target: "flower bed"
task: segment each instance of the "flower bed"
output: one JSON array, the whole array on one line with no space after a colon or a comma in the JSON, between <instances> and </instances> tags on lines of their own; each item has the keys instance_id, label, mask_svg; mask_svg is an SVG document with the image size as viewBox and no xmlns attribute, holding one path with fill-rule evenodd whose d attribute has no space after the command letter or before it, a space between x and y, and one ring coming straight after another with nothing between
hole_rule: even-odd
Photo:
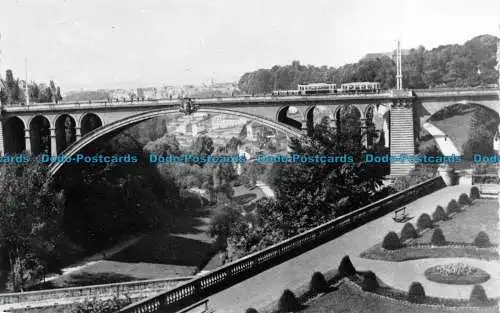
<instances>
[{"instance_id":1,"label":"flower bed","mask_svg":"<svg viewBox=\"0 0 500 313\"><path fill-rule=\"evenodd\" d=\"M425 271L425 275L428 280L440 283L451 284L467 285L472 284L477 284L485 282L491 278L489 274L482 270L463 263L451 263L453 264L440 265L429 268Z\"/></svg>"}]
</instances>

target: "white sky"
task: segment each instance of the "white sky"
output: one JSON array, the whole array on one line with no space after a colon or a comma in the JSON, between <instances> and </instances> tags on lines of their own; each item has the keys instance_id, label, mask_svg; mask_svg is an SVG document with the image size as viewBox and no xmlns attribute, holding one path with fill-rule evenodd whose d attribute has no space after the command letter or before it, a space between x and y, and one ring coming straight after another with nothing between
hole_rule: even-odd
<instances>
[{"instance_id":1,"label":"white sky","mask_svg":"<svg viewBox=\"0 0 500 313\"><path fill-rule=\"evenodd\" d=\"M219 82L235 81L245 72L278 64L283 65L297 59L303 64L336 66L356 61L368 52L386 52L394 49L396 38L402 38L403 48L415 47L421 44L428 48L450 43L462 43L475 36L487 33L497 35L500 22L500 0L248 0L1 0L0 7L0 71L4 74L6 68L14 69L14 75L24 78L24 61L27 56L30 79L43 82L53 79L65 90L77 88L139 87L154 84L196 84L209 81L210 77Z\"/></svg>"}]
</instances>

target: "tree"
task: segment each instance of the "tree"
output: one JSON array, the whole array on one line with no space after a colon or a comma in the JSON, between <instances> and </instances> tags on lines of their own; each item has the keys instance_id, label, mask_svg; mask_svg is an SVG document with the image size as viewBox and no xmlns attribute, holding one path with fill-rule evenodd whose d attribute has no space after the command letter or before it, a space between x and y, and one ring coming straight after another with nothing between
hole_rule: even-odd
<instances>
[{"instance_id":1,"label":"tree","mask_svg":"<svg viewBox=\"0 0 500 313\"><path fill-rule=\"evenodd\" d=\"M238 148L242 143L242 142L239 138L233 137L232 137L226 145L226 148L228 152L236 153Z\"/></svg>"},{"instance_id":2,"label":"tree","mask_svg":"<svg viewBox=\"0 0 500 313\"><path fill-rule=\"evenodd\" d=\"M63 240L62 223L64 200L63 191L56 192L52 180L48 174L47 169L44 165L35 160L22 164L9 163L1 167L0 194L0 239L0 245L3 253L8 256L10 273L9 288L13 291L21 291L27 282L35 280L43 276L46 271L53 264L57 251L57 247Z\"/></svg>"},{"instance_id":3,"label":"tree","mask_svg":"<svg viewBox=\"0 0 500 313\"><path fill-rule=\"evenodd\" d=\"M214 150L214 145L213 141L210 137L206 136L199 136L201 137L197 137L191 148L191 151L193 155L201 157L205 156L205 157L212 154Z\"/></svg>"}]
</instances>

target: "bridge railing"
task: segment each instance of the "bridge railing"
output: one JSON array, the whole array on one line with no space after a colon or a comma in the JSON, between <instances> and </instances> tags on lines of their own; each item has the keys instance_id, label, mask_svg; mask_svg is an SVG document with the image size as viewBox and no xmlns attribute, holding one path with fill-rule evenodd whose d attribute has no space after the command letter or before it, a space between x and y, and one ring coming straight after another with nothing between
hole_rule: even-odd
<instances>
[{"instance_id":1,"label":"bridge railing","mask_svg":"<svg viewBox=\"0 0 500 313\"><path fill-rule=\"evenodd\" d=\"M203 299L289 259L311 249L377 217L385 214L422 196L435 191L446 186L441 177L436 177L405 190L394 194L347 214L260 251L247 256L221 267L205 275L188 282L176 288L155 296L130 305L117 311L123 313L138 313L155 312L160 309L164 312L173 312Z\"/></svg>"},{"instance_id":2,"label":"bridge railing","mask_svg":"<svg viewBox=\"0 0 500 313\"><path fill-rule=\"evenodd\" d=\"M137 281L96 285L77 287L62 288L46 290L11 293L0 294L0 305L15 304L27 302L36 302L50 300L65 299L79 297L100 297L107 296L126 295L132 293L138 293L153 289L156 290L167 288L173 288L186 281L193 279L190 275L189 277L169 278Z\"/></svg>"}]
</instances>

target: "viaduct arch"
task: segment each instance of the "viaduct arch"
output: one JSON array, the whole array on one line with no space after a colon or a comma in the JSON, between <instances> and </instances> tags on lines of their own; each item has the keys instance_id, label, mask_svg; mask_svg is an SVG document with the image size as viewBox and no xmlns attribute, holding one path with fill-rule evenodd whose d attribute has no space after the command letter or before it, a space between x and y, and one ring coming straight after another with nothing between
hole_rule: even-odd
<instances>
[{"instance_id":1,"label":"viaduct arch","mask_svg":"<svg viewBox=\"0 0 500 313\"><path fill-rule=\"evenodd\" d=\"M149 111L124 118L106 125L98 127L84 134L80 139L69 146L60 153L68 157L74 156L79 151L96 140L116 131L123 130L138 123L157 117L172 114L181 114L178 109L162 109L158 110ZM282 132L291 137L300 137L304 135L301 131L283 123L274 121L246 113L222 109L202 108L196 111L201 113L224 114L248 118L248 119ZM64 163L60 162L50 164L49 171L51 175L54 175L63 167Z\"/></svg>"}]
</instances>

